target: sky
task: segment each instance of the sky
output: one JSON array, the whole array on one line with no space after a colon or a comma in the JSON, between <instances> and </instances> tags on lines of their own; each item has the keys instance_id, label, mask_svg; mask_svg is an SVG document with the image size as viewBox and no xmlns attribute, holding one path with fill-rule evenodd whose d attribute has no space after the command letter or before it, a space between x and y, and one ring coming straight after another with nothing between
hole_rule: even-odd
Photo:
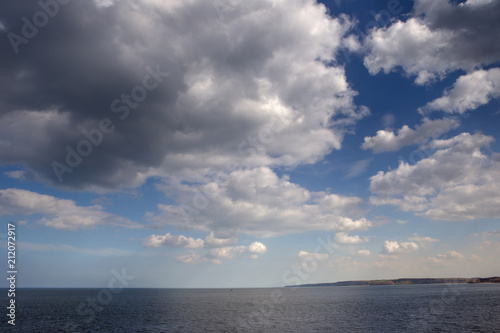
<instances>
[{"instance_id":1,"label":"sky","mask_svg":"<svg viewBox=\"0 0 500 333\"><path fill-rule=\"evenodd\" d=\"M0 218L1 268L7 272L7 223L16 224L17 287L104 287L118 274L126 278L126 287L192 288L277 287L287 285L353 280L413 277L483 277L499 275L500 239L500 43L500 0L329 1L297 0L88 0L5 1L0 12Z\"/></svg>"}]
</instances>

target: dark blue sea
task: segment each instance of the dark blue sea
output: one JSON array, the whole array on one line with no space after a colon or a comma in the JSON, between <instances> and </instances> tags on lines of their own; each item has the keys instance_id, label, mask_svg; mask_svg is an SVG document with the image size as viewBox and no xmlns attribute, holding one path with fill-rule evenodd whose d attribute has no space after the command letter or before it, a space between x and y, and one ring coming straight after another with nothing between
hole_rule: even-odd
<instances>
[{"instance_id":1,"label":"dark blue sea","mask_svg":"<svg viewBox=\"0 0 500 333\"><path fill-rule=\"evenodd\" d=\"M111 291L106 289L23 289L16 292L16 327L7 324L7 306L2 306L4 313L0 331L33 332L349 332L500 332L500 284L437 284L431 285L318 287L255 289L126 289ZM4 288L2 299L4 305L8 305L7 292Z\"/></svg>"}]
</instances>

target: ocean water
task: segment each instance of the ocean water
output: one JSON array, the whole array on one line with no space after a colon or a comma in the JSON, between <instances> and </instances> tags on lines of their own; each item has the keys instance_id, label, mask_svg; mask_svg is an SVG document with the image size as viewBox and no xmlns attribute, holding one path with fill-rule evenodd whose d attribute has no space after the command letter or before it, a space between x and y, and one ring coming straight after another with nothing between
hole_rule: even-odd
<instances>
[{"instance_id":1,"label":"ocean water","mask_svg":"<svg viewBox=\"0 0 500 333\"><path fill-rule=\"evenodd\" d=\"M16 327L8 326L6 314L2 315L0 331L31 332L382 332L500 332L500 284L441 284L437 285L319 287L255 289L124 289L116 293L103 289L23 289L16 292ZM2 304L7 304L6 289L2 291Z\"/></svg>"}]
</instances>

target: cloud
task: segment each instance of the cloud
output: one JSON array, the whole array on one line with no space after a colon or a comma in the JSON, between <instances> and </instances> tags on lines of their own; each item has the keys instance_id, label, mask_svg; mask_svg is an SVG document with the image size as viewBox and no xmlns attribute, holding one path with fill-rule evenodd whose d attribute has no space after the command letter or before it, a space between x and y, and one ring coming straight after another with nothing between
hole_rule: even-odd
<instances>
[{"instance_id":1,"label":"cloud","mask_svg":"<svg viewBox=\"0 0 500 333\"><path fill-rule=\"evenodd\" d=\"M195 249L204 247L204 241L201 239L195 239L191 237L187 237L182 235L171 235L169 232L164 235L158 235L158 236L154 234L150 236L144 240L143 245L147 247L158 247L162 246L171 247L180 247L191 248Z\"/></svg>"},{"instance_id":2,"label":"cloud","mask_svg":"<svg viewBox=\"0 0 500 333\"><path fill-rule=\"evenodd\" d=\"M258 254L263 254L267 252L267 247L261 242L256 241L252 243L247 247L242 245L238 246L230 246L214 248L210 249L206 257L219 260L223 258L226 259L233 259L236 255L246 253L250 253L250 259L259 259Z\"/></svg>"},{"instance_id":3,"label":"cloud","mask_svg":"<svg viewBox=\"0 0 500 333\"><path fill-rule=\"evenodd\" d=\"M7 38L3 39L0 60L0 125L0 160L2 164L19 164L38 181L72 189L111 190L123 187L136 187L152 177L204 182L209 172L223 172L230 164L241 168L293 166L305 163L315 163L333 150L341 148L343 137L368 110L353 103L356 92L349 87L343 66L336 65L336 56L352 23L344 16L332 18L324 5L311 0L241 2L222 22L212 3L203 0L183 1L124 0L71 2L34 38L19 46L19 55L13 52ZM0 12L0 21L11 32L21 34L22 18L40 9L36 2L9 3Z\"/></svg>"},{"instance_id":4,"label":"cloud","mask_svg":"<svg viewBox=\"0 0 500 333\"><path fill-rule=\"evenodd\" d=\"M335 235L334 240L337 244L357 244L367 242L369 241L369 238L367 237L362 238L358 235L351 236L344 232L340 232Z\"/></svg>"},{"instance_id":5,"label":"cloud","mask_svg":"<svg viewBox=\"0 0 500 333\"><path fill-rule=\"evenodd\" d=\"M25 171L21 170L13 170L15 171L10 171L3 173L6 175L11 178L15 179L24 180L26 179L26 175Z\"/></svg>"},{"instance_id":6,"label":"cloud","mask_svg":"<svg viewBox=\"0 0 500 333\"><path fill-rule=\"evenodd\" d=\"M484 233L485 235L492 236L500 236L500 229L495 229L497 230L488 231Z\"/></svg>"},{"instance_id":7,"label":"cloud","mask_svg":"<svg viewBox=\"0 0 500 333\"><path fill-rule=\"evenodd\" d=\"M157 248L161 247L182 248L186 248L195 250L204 249L206 250L204 254L194 253L185 254L177 257L176 261L183 263L195 264L202 263L222 264L221 259L232 259L236 256L246 253L250 254L250 258L254 259L258 259L260 255L267 252L267 248L263 243L256 241L247 246L237 245L237 238L218 239L211 233L203 240L199 238L196 239L182 235L171 235L170 232L163 235L152 235L143 240L144 247L152 247ZM227 244L234 244L232 247Z\"/></svg>"},{"instance_id":8,"label":"cloud","mask_svg":"<svg viewBox=\"0 0 500 333\"><path fill-rule=\"evenodd\" d=\"M362 149L371 149L373 152L378 153L392 151L397 151L404 146L422 143L431 138L436 138L450 130L458 127L459 123L456 119L450 118L431 120L427 118L424 118L422 124L417 126L415 130L405 125L395 133L394 131L386 130L378 130L376 136L370 137L365 137L362 145Z\"/></svg>"},{"instance_id":9,"label":"cloud","mask_svg":"<svg viewBox=\"0 0 500 333\"><path fill-rule=\"evenodd\" d=\"M25 190L10 188L8 189L0 190L0 216L5 215L16 215L27 216L39 214L44 216L36 222L55 228L73 230L87 228L92 228L101 225L106 225L130 228L143 228L141 224L133 222L123 217L104 212L102 206L96 205L84 207L76 205L75 201L64 199L59 199L55 197Z\"/></svg>"},{"instance_id":10,"label":"cloud","mask_svg":"<svg viewBox=\"0 0 500 333\"><path fill-rule=\"evenodd\" d=\"M498 18L500 11L500 6L499 2L472 1L459 5L447 0L415 0L414 8L410 18L405 21L396 21L388 27L371 30L364 43L367 53L363 62L372 75L382 71L387 73L401 67L407 74L416 76L415 80L416 84L424 84L443 77L450 72L460 69L470 72L479 67L496 63L500 60L500 47L496 41L500 39L500 24Z\"/></svg>"},{"instance_id":11,"label":"cloud","mask_svg":"<svg viewBox=\"0 0 500 333\"><path fill-rule=\"evenodd\" d=\"M316 252L312 253L306 251L300 250L297 256L299 260L301 261L294 264L295 266L299 266L303 268L303 269L307 271L311 271L317 269L319 262L320 262L324 261L330 257L327 253L320 253Z\"/></svg>"},{"instance_id":12,"label":"cloud","mask_svg":"<svg viewBox=\"0 0 500 333\"><path fill-rule=\"evenodd\" d=\"M202 262L206 262L209 260L206 258L204 258L199 255L195 254L185 254L187 255L182 255L177 257L176 260L178 262L188 264L197 264ZM216 261L212 263L218 264L221 262L220 261Z\"/></svg>"},{"instance_id":13,"label":"cloud","mask_svg":"<svg viewBox=\"0 0 500 333\"><path fill-rule=\"evenodd\" d=\"M223 258L230 259L234 258L235 255L238 254L244 253L248 249L244 246L234 246L232 247L212 248L209 252L209 256L213 258Z\"/></svg>"},{"instance_id":14,"label":"cloud","mask_svg":"<svg viewBox=\"0 0 500 333\"><path fill-rule=\"evenodd\" d=\"M252 253L260 254L265 253L267 252L267 248L263 243L259 242L254 242L248 247L248 251Z\"/></svg>"},{"instance_id":15,"label":"cloud","mask_svg":"<svg viewBox=\"0 0 500 333\"><path fill-rule=\"evenodd\" d=\"M106 257L123 256L129 256L133 254L133 252L128 250L113 248L80 248L65 244L49 244L39 243L23 242L19 242L18 245L26 251L49 252L63 252L80 253L90 255Z\"/></svg>"},{"instance_id":16,"label":"cloud","mask_svg":"<svg viewBox=\"0 0 500 333\"><path fill-rule=\"evenodd\" d=\"M367 249L363 249L356 252L357 257L358 256L370 256L371 254L371 252Z\"/></svg>"},{"instance_id":17,"label":"cloud","mask_svg":"<svg viewBox=\"0 0 500 333\"><path fill-rule=\"evenodd\" d=\"M298 254L298 257L304 261L309 260L324 261L324 260L328 259L329 255L326 253L310 253L306 251L300 250Z\"/></svg>"},{"instance_id":18,"label":"cloud","mask_svg":"<svg viewBox=\"0 0 500 333\"><path fill-rule=\"evenodd\" d=\"M210 249L208 256L210 258L225 258L230 259L234 258L236 254L250 253L250 259L259 259L258 254L263 254L267 252L267 247L261 242L256 241L247 246L230 246L226 247L214 248Z\"/></svg>"},{"instance_id":19,"label":"cloud","mask_svg":"<svg viewBox=\"0 0 500 333\"><path fill-rule=\"evenodd\" d=\"M482 218L500 218L500 165L498 161L482 152L481 148L487 147L495 139L491 137L480 134L463 133L450 139L444 140L434 140L421 152L426 152L429 156L412 165L402 161L397 169L385 172L381 171L370 178L370 190L377 195L370 198L371 203L377 205L394 205L405 211L414 211L419 215L438 220L470 220Z\"/></svg>"},{"instance_id":20,"label":"cloud","mask_svg":"<svg viewBox=\"0 0 500 333\"><path fill-rule=\"evenodd\" d=\"M459 6L478 7L489 5L495 2L495 0L468 0L464 2L459 4Z\"/></svg>"},{"instance_id":21,"label":"cloud","mask_svg":"<svg viewBox=\"0 0 500 333\"><path fill-rule=\"evenodd\" d=\"M469 110L473 110L482 105L486 104L492 99L500 97L500 68L492 68L488 70L479 70L469 74L459 77L453 86L451 90L446 91L443 96L428 103L425 107L421 109L423 112L434 111L444 111L448 113L457 113L462 114Z\"/></svg>"},{"instance_id":22,"label":"cloud","mask_svg":"<svg viewBox=\"0 0 500 333\"><path fill-rule=\"evenodd\" d=\"M384 115L381 120L382 124L385 128L390 127L395 123L396 119L394 115L390 113L388 113Z\"/></svg>"},{"instance_id":23,"label":"cloud","mask_svg":"<svg viewBox=\"0 0 500 333\"><path fill-rule=\"evenodd\" d=\"M222 238L217 238L215 237L213 232L211 232L205 239L204 246L208 248L213 248L224 247L233 246L237 244L238 240L236 237Z\"/></svg>"},{"instance_id":24,"label":"cloud","mask_svg":"<svg viewBox=\"0 0 500 333\"><path fill-rule=\"evenodd\" d=\"M100 196L102 197L97 198L93 200L92 199L92 203L100 205L114 205L113 198L109 197Z\"/></svg>"},{"instance_id":25,"label":"cloud","mask_svg":"<svg viewBox=\"0 0 500 333\"><path fill-rule=\"evenodd\" d=\"M368 168L371 162L371 159L365 159L356 162L352 164L346 176L345 177L346 179L350 179L358 176L364 173Z\"/></svg>"},{"instance_id":26,"label":"cloud","mask_svg":"<svg viewBox=\"0 0 500 333\"><path fill-rule=\"evenodd\" d=\"M441 240L428 237L422 237L417 235L419 234L414 234L414 237L410 237L409 240L415 242L419 243L420 246L424 246L428 244L429 243L438 242Z\"/></svg>"},{"instance_id":27,"label":"cloud","mask_svg":"<svg viewBox=\"0 0 500 333\"><path fill-rule=\"evenodd\" d=\"M382 249L382 253L385 254L402 254L417 251L419 248L418 244L414 242L409 242L399 243L396 241L385 241L383 246Z\"/></svg>"},{"instance_id":28,"label":"cloud","mask_svg":"<svg viewBox=\"0 0 500 333\"><path fill-rule=\"evenodd\" d=\"M179 205L158 205L160 213L150 217L151 225L155 227L162 227L167 225L198 230L212 231L217 234L233 237L238 233L261 237L268 237L314 230L332 230L343 231L366 230L371 226L371 222L362 216L363 212L359 207L362 200L357 197L349 197L323 192L312 192L296 184L290 182L287 176L279 177L268 167L234 171L224 178L200 187L178 184L167 184L159 188L167 193L179 193Z\"/></svg>"},{"instance_id":29,"label":"cloud","mask_svg":"<svg viewBox=\"0 0 500 333\"><path fill-rule=\"evenodd\" d=\"M456 251L447 251L447 252L440 254L437 255L433 257L428 257L427 260L431 263L437 265L449 265L453 263L455 261L465 259L464 255Z\"/></svg>"}]
</instances>

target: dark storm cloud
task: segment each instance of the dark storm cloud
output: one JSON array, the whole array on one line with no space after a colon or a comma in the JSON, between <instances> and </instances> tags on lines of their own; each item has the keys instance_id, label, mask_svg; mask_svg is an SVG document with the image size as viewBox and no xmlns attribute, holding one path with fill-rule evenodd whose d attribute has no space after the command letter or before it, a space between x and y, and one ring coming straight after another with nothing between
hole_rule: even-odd
<instances>
[{"instance_id":1,"label":"dark storm cloud","mask_svg":"<svg viewBox=\"0 0 500 333\"><path fill-rule=\"evenodd\" d=\"M500 61L500 45L498 42L500 38L500 1L494 0L490 3L480 4L476 4L472 1L462 3L458 6L452 2L442 1L433 1L425 0L415 2L415 15L425 15L427 26L433 30L448 30L454 33L451 43L453 44L455 56L479 64L489 65Z\"/></svg>"},{"instance_id":2,"label":"dark storm cloud","mask_svg":"<svg viewBox=\"0 0 500 333\"><path fill-rule=\"evenodd\" d=\"M76 149L77 144L86 138L80 130L98 128L97 123L104 118L112 119L116 131L105 136L100 147L94 147L93 152L68 176L64 178L64 185L82 187L90 180L105 186L112 186L125 181L134 173L149 166L159 165L162 159L162 153L168 146L168 137L175 125L170 113L162 110L170 108L178 92L185 88L182 81L182 68L168 60L169 46L165 45L163 54L145 54L141 62L125 59L122 45L133 47L143 41L139 33L135 36L127 32L127 23L122 16L128 8L98 9L92 1L74 1L59 8L59 12L26 44L19 44L19 53L15 53L5 31L2 37L0 67L1 73L0 110L5 125L10 121L10 127L18 130L10 139L12 143L2 145L1 157L3 163L21 163L52 181L58 181L52 166L53 160L64 163L67 154L66 145ZM111 102L123 94L130 94L131 89L141 83L147 73L146 66L169 72L169 76L155 89L149 92L147 97L124 121L118 118L119 113L112 113ZM32 15L42 9L34 2L6 2L0 19L7 30L22 36L23 16L32 21ZM30 116L38 133L30 140L25 140L33 134L25 131ZM26 148L20 145L30 143L31 152L23 153ZM19 110L33 110L32 114L11 112ZM137 113L148 114L138 121ZM123 174L116 173L119 169L128 171ZM118 6L127 7L125 2ZM126 165L134 166L127 170Z\"/></svg>"},{"instance_id":3,"label":"dark storm cloud","mask_svg":"<svg viewBox=\"0 0 500 333\"><path fill-rule=\"evenodd\" d=\"M210 1L177 2L139 1L118 1L108 6L98 5L93 1L43 0L43 4L52 3L52 15L43 23L43 6L33 1L6 2L0 17L0 164L21 164L35 179L60 186L73 188L137 186L148 177L172 175L183 172L191 177L200 177L210 169L223 170L226 163L235 162L241 166L288 165L316 161L334 148L339 148L346 127L367 113L353 105L354 93L347 84L343 68L327 67L317 59L331 61L350 23L325 16L326 9L313 2L294 1L287 3L265 0L242 4L225 13L223 22ZM276 117L283 126L283 133L272 132L273 140L260 145L254 156L242 156L240 143L251 144L248 138L269 129ZM333 131L331 117L342 116L343 123Z\"/></svg>"}]
</instances>

